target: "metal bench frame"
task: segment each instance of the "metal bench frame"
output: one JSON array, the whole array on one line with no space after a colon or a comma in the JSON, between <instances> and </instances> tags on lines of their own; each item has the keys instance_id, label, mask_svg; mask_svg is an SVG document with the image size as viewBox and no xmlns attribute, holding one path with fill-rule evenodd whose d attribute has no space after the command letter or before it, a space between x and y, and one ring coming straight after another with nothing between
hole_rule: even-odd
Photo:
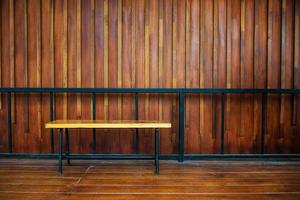
<instances>
[{"instance_id":1,"label":"metal bench frame","mask_svg":"<svg viewBox=\"0 0 300 200\"><path fill-rule=\"evenodd\" d=\"M65 129L66 148L66 152L64 155L63 152L63 128L59 128L59 152L58 161L59 159L58 166L58 171L62 176L62 162L64 158L67 158L67 162L69 166L70 164L70 159L71 159L70 155L69 136L68 129L70 128L65 128L64 131ZM155 128L154 139L155 142L154 147L154 154L155 172L157 174L159 174L159 132L158 128Z\"/></svg>"}]
</instances>

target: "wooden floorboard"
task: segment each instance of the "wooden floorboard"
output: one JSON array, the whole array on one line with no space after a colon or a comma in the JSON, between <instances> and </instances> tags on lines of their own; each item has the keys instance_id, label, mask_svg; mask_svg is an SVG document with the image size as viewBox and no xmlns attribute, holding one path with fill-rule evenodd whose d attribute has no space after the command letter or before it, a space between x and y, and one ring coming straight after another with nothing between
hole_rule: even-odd
<instances>
[{"instance_id":1,"label":"wooden floorboard","mask_svg":"<svg viewBox=\"0 0 300 200\"><path fill-rule=\"evenodd\" d=\"M178 163L175 161L161 161L161 175L155 175L152 161L122 161L74 160L70 166L64 165L64 173L60 177L57 172L57 161L51 160L7 159L0 159L0 199L25 200L30 199L37 200L94 200L111 199L131 200L144 199L148 200L161 199L165 200L202 199L234 199L253 199L258 200L263 199L300 199L300 161L187 161L183 163Z\"/></svg>"}]
</instances>

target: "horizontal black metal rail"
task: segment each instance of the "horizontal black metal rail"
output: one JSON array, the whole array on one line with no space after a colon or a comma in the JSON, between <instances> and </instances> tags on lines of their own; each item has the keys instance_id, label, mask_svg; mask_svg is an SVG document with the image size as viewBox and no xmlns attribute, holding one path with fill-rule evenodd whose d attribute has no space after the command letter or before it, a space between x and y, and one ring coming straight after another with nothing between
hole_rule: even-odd
<instances>
[{"instance_id":1,"label":"horizontal black metal rail","mask_svg":"<svg viewBox=\"0 0 300 200\"><path fill-rule=\"evenodd\" d=\"M265 144L264 137L265 133L266 113L267 95L272 94L281 94L300 95L300 89L237 89L215 88L0 88L0 93L7 93L8 118L7 122L8 132L8 151L5 153L0 153L0 157L29 158L57 158L58 154L54 153L54 143L53 130L51 130L50 135L51 147L50 145L50 154L14 153L13 150L13 144L12 139L13 135L11 127L11 93L49 93L50 103L50 120L55 120L53 100L55 93L92 93L92 107L93 119L96 119L96 94L101 93L135 93L135 119L139 119L138 107L139 93L170 93L177 94L179 99L179 131L178 154L164 154L160 155L160 158L165 159L178 159L178 161L182 162L186 159L219 158L300 158L300 154L265 154L264 149ZM221 95L221 149L219 154L185 154L184 149L184 143L185 135L184 131L185 123L185 95L190 93ZM254 94L261 95L262 99L261 114L261 135L260 154L225 154L225 96L228 94ZM64 155L64 157L85 159L83 158L100 159L153 159L153 155L149 154L96 154L96 133L94 128L93 130L93 154L76 154ZM138 132L136 129L136 152L138 152Z\"/></svg>"},{"instance_id":2,"label":"horizontal black metal rail","mask_svg":"<svg viewBox=\"0 0 300 200\"><path fill-rule=\"evenodd\" d=\"M195 160L209 158L299 158L300 154L184 154L184 160ZM153 154L68 154L70 155L64 154L63 156L64 158L81 159L134 159L138 159L153 160L154 156ZM20 158L53 159L57 159L59 154L55 153L0 153L0 157L5 158ZM178 160L178 154L159 154L159 159L172 160Z\"/></svg>"},{"instance_id":3,"label":"horizontal black metal rail","mask_svg":"<svg viewBox=\"0 0 300 200\"><path fill-rule=\"evenodd\" d=\"M238 89L216 88L0 88L0 93L6 92L25 93L83 93L215 93L236 94L300 94L300 89Z\"/></svg>"}]
</instances>

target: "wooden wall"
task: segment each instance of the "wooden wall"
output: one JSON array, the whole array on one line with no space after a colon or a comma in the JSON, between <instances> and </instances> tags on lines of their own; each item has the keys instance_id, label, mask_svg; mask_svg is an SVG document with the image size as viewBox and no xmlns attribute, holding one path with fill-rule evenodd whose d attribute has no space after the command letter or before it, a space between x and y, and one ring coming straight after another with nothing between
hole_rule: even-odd
<instances>
[{"instance_id":1,"label":"wooden wall","mask_svg":"<svg viewBox=\"0 0 300 200\"><path fill-rule=\"evenodd\" d=\"M151 87L172 88L188 87L197 88L300 88L300 1L292 0L220 0L216 1L204 0L42 0L1 0L0 63L0 87L102 87L147 88ZM50 139L49 130L45 130L44 123L49 121L49 94L13 95L13 152L50 152ZM231 95L226 97L225 153L260 153L261 97L250 95L245 96ZM210 95L188 95L186 99L186 129L185 152L190 153L220 153L220 97L214 98ZM289 96L273 96L268 96L266 138L265 149L267 153L300 153L300 100ZM178 102L174 95L142 95L139 103L140 119L158 119L171 120L173 129L162 131L160 147L163 153L176 153L178 140ZM87 94L58 94L55 98L55 114L57 119L91 119L91 96ZM97 95L97 119L134 119L134 100L132 95ZM121 131L117 130L97 130L97 153L135 153L135 130ZM92 140L91 130L71 130L71 152L91 152ZM7 152L7 118L6 95L2 93L0 107L0 152ZM140 132L138 153L153 152L153 135L147 130Z\"/></svg>"}]
</instances>

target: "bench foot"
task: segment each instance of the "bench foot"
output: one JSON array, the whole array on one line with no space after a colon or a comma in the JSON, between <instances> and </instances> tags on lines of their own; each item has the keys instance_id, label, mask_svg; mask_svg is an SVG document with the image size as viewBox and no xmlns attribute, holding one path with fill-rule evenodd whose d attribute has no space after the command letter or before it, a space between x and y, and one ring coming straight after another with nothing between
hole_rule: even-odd
<instances>
[{"instance_id":1,"label":"bench foot","mask_svg":"<svg viewBox=\"0 0 300 200\"><path fill-rule=\"evenodd\" d=\"M68 129L65 129L66 143L66 151L67 151L66 155L69 156L70 152L69 141L69 136ZM67 157L67 164L70 165L70 159L71 158Z\"/></svg>"},{"instance_id":2,"label":"bench foot","mask_svg":"<svg viewBox=\"0 0 300 200\"><path fill-rule=\"evenodd\" d=\"M58 165L59 163L58 170L60 175L62 175L62 152L63 136L63 129L59 129L59 161Z\"/></svg>"},{"instance_id":3,"label":"bench foot","mask_svg":"<svg viewBox=\"0 0 300 200\"><path fill-rule=\"evenodd\" d=\"M156 169L155 170L156 174L159 174L159 137L158 128L155 128L155 157L154 155L155 159L155 165Z\"/></svg>"}]
</instances>

